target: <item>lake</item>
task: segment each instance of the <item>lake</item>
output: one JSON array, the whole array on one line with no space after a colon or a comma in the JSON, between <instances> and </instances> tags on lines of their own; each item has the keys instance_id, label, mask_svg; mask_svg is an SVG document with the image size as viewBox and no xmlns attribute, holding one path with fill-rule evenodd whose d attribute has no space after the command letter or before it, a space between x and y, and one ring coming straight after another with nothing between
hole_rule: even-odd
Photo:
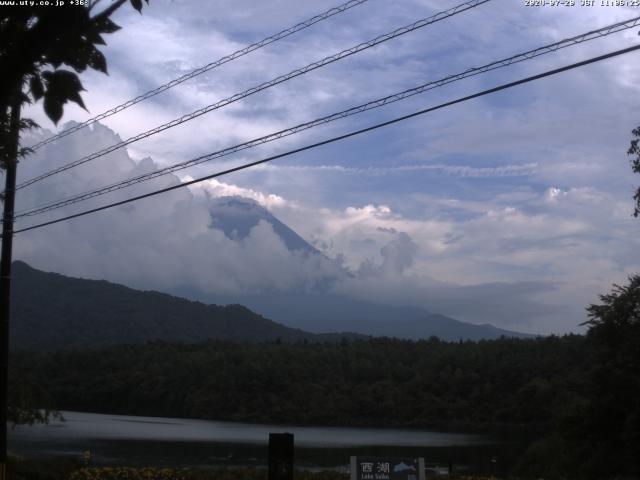
<instances>
[{"instance_id":1,"label":"lake","mask_svg":"<svg viewBox=\"0 0 640 480\"><path fill-rule=\"evenodd\" d=\"M269 433L289 432L295 435L296 467L313 469L330 468L347 468L350 455L422 456L428 464L447 466L450 460L457 468L470 468L474 471L498 471L511 460L515 451L511 445L487 436L456 433L398 429L284 426L186 419L111 415L63 411L65 422L57 420L47 425L19 426L9 430L9 448L19 455L36 458L64 455L80 456L87 449L92 455L92 463L98 465L150 465L168 467L239 465L266 465Z\"/></svg>"}]
</instances>

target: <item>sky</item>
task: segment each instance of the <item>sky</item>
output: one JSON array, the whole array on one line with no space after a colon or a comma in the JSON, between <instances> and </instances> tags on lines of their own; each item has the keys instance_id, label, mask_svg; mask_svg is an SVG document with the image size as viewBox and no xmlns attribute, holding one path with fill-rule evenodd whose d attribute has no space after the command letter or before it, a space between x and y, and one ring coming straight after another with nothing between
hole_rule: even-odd
<instances>
[{"instance_id":1,"label":"sky","mask_svg":"<svg viewBox=\"0 0 640 480\"><path fill-rule=\"evenodd\" d=\"M123 207L16 235L14 256L44 270L167 291L190 285L211 293L255 292L271 288L286 290L328 275L337 263L353 274L334 285L335 292L388 304L415 305L462 320L540 334L582 332L586 306L640 269L638 256L640 220L633 218L633 192L640 178L632 173L627 152L632 129L639 125L639 52L632 53L460 104L355 137ZM415 86L639 15L640 9L608 6L526 6L524 1L495 0L281 84L17 192L17 211L205 154ZM333 1L152 0L140 15L127 4L113 18L123 29L105 38L109 76L91 70L81 75L87 112L72 104L57 127L44 116L40 102L26 110L43 128L25 135L26 146L75 121L80 122L214 60L339 4ZM19 182L322 58L457 5L451 1L407 0L372 0L211 71L41 149L19 164ZM534 74L638 43L638 27L445 86L400 102L313 129L88 202L18 222L19 228L139 193L293 149ZM259 224L243 242L234 242L210 227L210 198L231 195L253 198L334 262L318 262L288 250L269 225Z\"/></svg>"}]
</instances>

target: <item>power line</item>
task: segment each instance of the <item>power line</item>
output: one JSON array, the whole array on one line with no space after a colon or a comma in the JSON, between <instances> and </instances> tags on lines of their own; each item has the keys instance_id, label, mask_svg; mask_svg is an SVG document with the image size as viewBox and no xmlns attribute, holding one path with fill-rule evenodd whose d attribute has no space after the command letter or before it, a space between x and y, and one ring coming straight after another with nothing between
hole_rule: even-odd
<instances>
[{"instance_id":1,"label":"power line","mask_svg":"<svg viewBox=\"0 0 640 480\"><path fill-rule=\"evenodd\" d=\"M333 16L344 12L370 0L351 0L270 36L234 52L215 61L194 70L110 109L84 122L78 124L33 145L29 148L35 150L58 139L65 137L94 123L124 110L140 102L150 98L188 80L250 53L263 47L287 37Z\"/></svg>"},{"instance_id":2,"label":"power line","mask_svg":"<svg viewBox=\"0 0 640 480\"><path fill-rule=\"evenodd\" d=\"M491 0L470 0L457 6L413 23L377 37L369 41L365 42L292 71L288 73L202 108L147 131L105 148L99 151L40 175L24 182L16 186L16 190L26 187L51 176L75 167L105 155L125 146L191 120L205 114L223 107L254 94L342 59L397 37L445 19L488 2Z\"/></svg>"},{"instance_id":3,"label":"power line","mask_svg":"<svg viewBox=\"0 0 640 480\"><path fill-rule=\"evenodd\" d=\"M28 231L80 217L147 198L235 172L308 150L349 138L437 110L493 93L504 90L550 76L634 51L640 49L640 44L586 60L511 82L447 102L365 128L282 153L192 180L113 203L31 226L16 230L12 233L19 233Z\"/></svg>"},{"instance_id":4,"label":"power line","mask_svg":"<svg viewBox=\"0 0 640 480\"><path fill-rule=\"evenodd\" d=\"M395 94L384 97L286 129L186 161L84 193L66 198L16 213L15 218L37 215L109 193L171 173L244 150L324 124L343 118L387 105L456 81L527 60L571 46L637 26L640 22L640 16L623 21L522 53L478 67L468 69L463 72L445 77Z\"/></svg>"}]
</instances>

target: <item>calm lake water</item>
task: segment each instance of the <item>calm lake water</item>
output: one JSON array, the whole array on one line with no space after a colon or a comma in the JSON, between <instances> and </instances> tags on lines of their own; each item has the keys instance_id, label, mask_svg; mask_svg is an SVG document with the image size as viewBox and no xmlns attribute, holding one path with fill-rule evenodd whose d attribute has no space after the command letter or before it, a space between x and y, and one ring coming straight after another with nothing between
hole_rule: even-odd
<instances>
[{"instance_id":1,"label":"calm lake water","mask_svg":"<svg viewBox=\"0 0 640 480\"><path fill-rule=\"evenodd\" d=\"M475 471L494 471L499 463L507 463L512 455L509 445L486 436L439 432L393 429L313 427L250 424L184 419L111 415L75 412L62 412L65 422L55 421L47 425L19 426L9 431L9 445L11 450L20 455L37 458L64 455L78 456L89 449L94 464L111 464L175 466L266 465L269 433L288 432L295 434L296 466L302 468L347 468L350 455L424 456L427 463L445 465L450 461L461 468L471 468Z\"/></svg>"}]
</instances>

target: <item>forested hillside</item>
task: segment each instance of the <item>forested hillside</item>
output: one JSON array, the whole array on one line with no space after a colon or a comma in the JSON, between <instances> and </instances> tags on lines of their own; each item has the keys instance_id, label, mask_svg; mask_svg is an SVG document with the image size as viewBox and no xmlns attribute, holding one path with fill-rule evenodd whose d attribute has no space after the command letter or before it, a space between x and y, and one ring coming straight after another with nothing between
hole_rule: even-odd
<instances>
[{"instance_id":1,"label":"forested hillside","mask_svg":"<svg viewBox=\"0 0 640 480\"><path fill-rule=\"evenodd\" d=\"M141 291L110 282L76 278L38 270L16 260L13 267L11 343L13 350L38 349L55 350L65 348L95 347L126 343L143 343L156 340L184 343L200 343L209 339L257 342L281 340L287 342L302 340L321 341L336 341L342 338L365 338L370 335L414 339L425 339L434 335L447 340L469 339L473 340L531 336L486 325L478 325L462 322L415 307L394 307L353 299L343 295L296 292L281 293L269 292L253 295L225 296L194 301L154 291ZM256 309L252 310L244 306L246 300ZM269 312L266 318L256 312Z\"/></svg>"},{"instance_id":2,"label":"forested hillside","mask_svg":"<svg viewBox=\"0 0 640 480\"><path fill-rule=\"evenodd\" d=\"M211 338L238 341L260 342L273 340L292 341L305 339L338 340L342 335L316 335L279 324L263 317L240 305L208 305L152 291L140 291L109 282L73 278L53 273L46 273L32 268L23 262L14 262L14 282L12 296L11 346L13 350L54 350L66 348L92 347L126 343L132 344L155 340L189 343L203 342Z\"/></svg>"}]
</instances>

